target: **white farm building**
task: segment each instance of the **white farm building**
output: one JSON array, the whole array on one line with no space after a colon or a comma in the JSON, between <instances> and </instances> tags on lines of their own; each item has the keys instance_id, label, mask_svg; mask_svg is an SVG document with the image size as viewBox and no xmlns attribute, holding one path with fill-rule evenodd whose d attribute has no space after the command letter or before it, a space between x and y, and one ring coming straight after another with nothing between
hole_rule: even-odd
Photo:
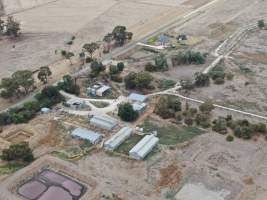
<instances>
[{"instance_id":1,"label":"white farm building","mask_svg":"<svg viewBox=\"0 0 267 200\"><path fill-rule=\"evenodd\" d=\"M73 130L71 134L73 137L87 140L91 142L92 144L96 144L102 140L102 136L99 133L88 130L84 128L77 128Z\"/></svg>"},{"instance_id":2,"label":"white farm building","mask_svg":"<svg viewBox=\"0 0 267 200\"><path fill-rule=\"evenodd\" d=\"M108 117L100 116L93 116L90 120L90 124L96 127L110 131L111 130L117 125L117 121L114 119Z\"/></svg>"},{"instance_id":3,"label":"white farm building","mask_svg":"<svg viewBox=\"0 0 267 200\"><path fill-rule=\"evenodd\" d=\"M129 156L132 158L139 160L143 160L153 149L158 143L159 142L159 138L158 138L151 134L152 135L147 135L132 148L129 152Z\"/></svg>"},{"instance_id":4,"label":"white farm building","mask_svg":"<svg viewBox=\"0 0 267 200\"><path fill-rule=\"evenodd\" d=\"M107 150L113 151L114 150L121 145L124 141L130 137L133 131L133 129L128 127L124 127L121 129L114 135L108 140L104 143L104 148Z\"/></svg>"}]
</instances>

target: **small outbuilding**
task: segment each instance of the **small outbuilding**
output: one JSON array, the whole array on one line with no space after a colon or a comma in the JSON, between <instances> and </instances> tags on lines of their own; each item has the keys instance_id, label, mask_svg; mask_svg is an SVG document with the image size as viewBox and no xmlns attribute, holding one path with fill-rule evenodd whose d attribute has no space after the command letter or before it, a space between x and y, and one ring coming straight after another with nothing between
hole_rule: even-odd
<instances>
[{"instance_id":1,"label":"small outbuilding","mask_svg":"<svg viewBox=\"0 0 267 200\"><path fill-rule=\"evenodd\" d=\"M66 101L65 105L68 107L72 108L73 109L83 109L86 105L85 101L76 99L68 99L70 100Z\"/></svg>"},{"instance_id":2,"label":"small outbuilding","mask_svg":"<svg viewBox=\"0 0 267 200\"><path fill-rule=\"evenodd\" d=\"M93 144L97 144L98 143L102 140L102 136L98 133L84 128L78 128L74 129L71 133L72 136L76 138L84 139L89 141Z\"/></svg>"},{"instance_id":3,"label":"small outbuilding","mask_svg":"<svg viewBox=\"0 0 267 200\"><path fill-rule=\"evenodd\" d=\"M129 156L134 159L139 160L143 160L153 149L158 143L159 142L159 138L151 134L152 135L147 135L132 148L129 152Z\"/></svg>"},{"instance_id":4,"label":"small outbuilding","mask_svg":"<svg viewBox=\"0 0 267 200\"><path fill-rule=\"evenodd\" d=\"M41 108L41 113L46 114L52 111L51 110L51 109L46 107L42 107L44 108Z\"/></svg>"},{"instance_id":5,"label":"small outbuilding","mask_svg":"<svg viewBox=\"0 0 267 200\"><path fill-rule=\"evenodd\" d=\"M147 96L135 93L131 93L128 97L128 98L130 101L145 102L147 100Z\"/></svg>"},{"instance_id":6,"label":"small outbuilding","mask_svg":"<svg viewBox=\"0 0 267 200\"><path fill-rule=\"evenodd\" d=\"M147 106L147 104L146 103L142 103L136 102L132 104L134 110L138 112L139 114L144 112Z\"/></svg>"},{"instance_id":7,"label":"small outbuilding","mask_svg":"<svg viewBox=\"0 0 267 200\"><path fill-rule=\"evenodd\" d=\"M124 127L121 129L114 135L108 140L104 143L104 148L107 150L113 151L114 150L121 145L124 141L130 137L133 131L133 129L128 127Z\"/></svg>"},{"instance_id":8,"label":"small outbuilding","mask_svg":"<svg viewBox=\"0 0 267 200\"><path fill-rule=\"evenodd\" d=\"M99 116L95 116L91 117L89 121L90 121L90 124L96 127L110 131L117 125L117 121L116 120L109 117Z\"/></svg>"}]
</instances>

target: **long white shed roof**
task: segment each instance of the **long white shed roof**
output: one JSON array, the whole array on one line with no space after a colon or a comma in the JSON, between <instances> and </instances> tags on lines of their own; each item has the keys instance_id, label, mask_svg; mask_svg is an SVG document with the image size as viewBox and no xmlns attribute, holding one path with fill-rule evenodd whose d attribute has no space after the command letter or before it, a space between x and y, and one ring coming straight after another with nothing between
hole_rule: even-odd
<instances>
[{"instance_id":1,"label":"long white shed roof","mask_svg":"<svg viewBox=\"0 0 267 200\"><path fill-rule=\"evenodd\" d=\"M111 150L111 151L116 149L120 145L127 139L131 136L133 129L128 127L124 127L121 129L114 135L108 140L104 143L104 148L107 150Z\"/></svg>"},{"instance_id":2,"label":"long white shed roof","mask_svg":"<svg viewBox=\"0 0 267 200\"><path fill-rule=\"evenodd\" d=\"M90 119L90 123L95 126L99 128L105 129L107 130L111 130L117 125L117 121L114 119L108 117L100 116L94 116Z\"/></svg>"},{"instance_id":3,"label":"long white shed roof","mask_svg":"<svg viewBox=\"0 0 267 200\"><path fill-rule=\"evenodd\" d=\"M158 143L159 142L159 138L158 138L151 134L152 135L147 135L139 142L129 151L129 156L135 159L140 160L144 159L152 150Z\"/></svg>"},{"instance_id":4,"label":"long white shed roof","mask_svg":"<svg viewBox=\"0 0 267 200\"><path fill-rule=\"evenodd\" d=\"M74 137L78 137L82 139L89 140L90 142L94 144L99 142L100 141L102 137L99 133L95 132L92 131L84 128L77 128L73 130L71 134Z\"/></svg>"}]
</instances>

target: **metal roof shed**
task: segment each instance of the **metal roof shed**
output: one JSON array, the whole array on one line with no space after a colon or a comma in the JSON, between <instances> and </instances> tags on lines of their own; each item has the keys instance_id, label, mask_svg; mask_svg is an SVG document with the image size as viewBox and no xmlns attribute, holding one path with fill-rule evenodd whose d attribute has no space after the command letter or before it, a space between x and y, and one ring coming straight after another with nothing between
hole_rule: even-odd
<instances>
[{"instance_id":1,"label":"metal roof shed","mask_svg":"<svg viewBox=\"0 0 267 200\"><path fill-rule=\"evenodd\" d=\"M93 116L90 120L90 124L91 124L99 128L105 129L110 131L111 130L117 125L117 121L114 119L108 118L110 117L98 116Z\"/></svg>"},{"instance_id":2,"label":"metal roof shed","mask_svg":"<svg viewBox=\"0 0 267 200\"><path fill-rule=\"evenodd\" d=\"M93 144L95 144L101 141L102 137L99 133L95 132L82 128L77 128L73 130L71 134L74 138L75 137L83 139L88 140Z\"/></svg>"},{"instance_id":3,"label":"metal roof shed","mask_svg":"<svg viewBox=\"0 0 267 200\"><path fill-rule=\"evenodd\" d=\"M124 128L120 129L117 133L104 143L104 148L107 150L113 151L114 150L118 147L127 139L131 136L133 129L128 127L122 127Z\"/></svg>"},{"instance_id":4,"label":"metal roof shed","mask_svg":"<svg viewBox=\"0 0 267 200\"><path fill-rule=\"evenodd\" d=\"M109 91L111 88L111 87L105 85L104 84L101 88L97 89L96 94L98 96L103 96L105 92Z\"/></svg>"},{"instance_id":5,"label":"metal roof shed","mask_svg":"<svg viewBox=\"0 0 267 200\"><path fill-rule=\"evenodd\" d=\"M129 100L142 102L146 101L147 97L147 96L135 93L131 93L128 97Z\"/></svg>"},{"instance_id":6,"label":"metal roof shed","mask_svg":"<svg viewBox=\"0 0 267 200\"><path fill-rule=\"evenodd\" d=\"M153 135L146 135L143 139L136 144L129 152L129 156L132 158L139 160L143 160L152 150L158 143L159 142L159 138L158 138Z\"/></svg>"}]
</instances>

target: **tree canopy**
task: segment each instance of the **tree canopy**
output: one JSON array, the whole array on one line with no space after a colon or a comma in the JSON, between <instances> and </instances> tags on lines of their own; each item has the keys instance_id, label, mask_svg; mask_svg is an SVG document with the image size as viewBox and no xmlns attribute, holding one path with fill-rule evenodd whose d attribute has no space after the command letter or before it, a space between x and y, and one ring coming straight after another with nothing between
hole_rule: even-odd
<instances>
[{"instance_id":1,"label":"tree canopy","mask_svg":"<svg viewBox=\"0 0 267 200\"><path fill-rule=\"evenodd\" d=\"M130 122L135 121L138 117L138 112L134 110L132 105L129 103L123 103L125 104L120 104L119 107L118 112L118 116L124 121Z\"/></svg>"}]
</instances>

